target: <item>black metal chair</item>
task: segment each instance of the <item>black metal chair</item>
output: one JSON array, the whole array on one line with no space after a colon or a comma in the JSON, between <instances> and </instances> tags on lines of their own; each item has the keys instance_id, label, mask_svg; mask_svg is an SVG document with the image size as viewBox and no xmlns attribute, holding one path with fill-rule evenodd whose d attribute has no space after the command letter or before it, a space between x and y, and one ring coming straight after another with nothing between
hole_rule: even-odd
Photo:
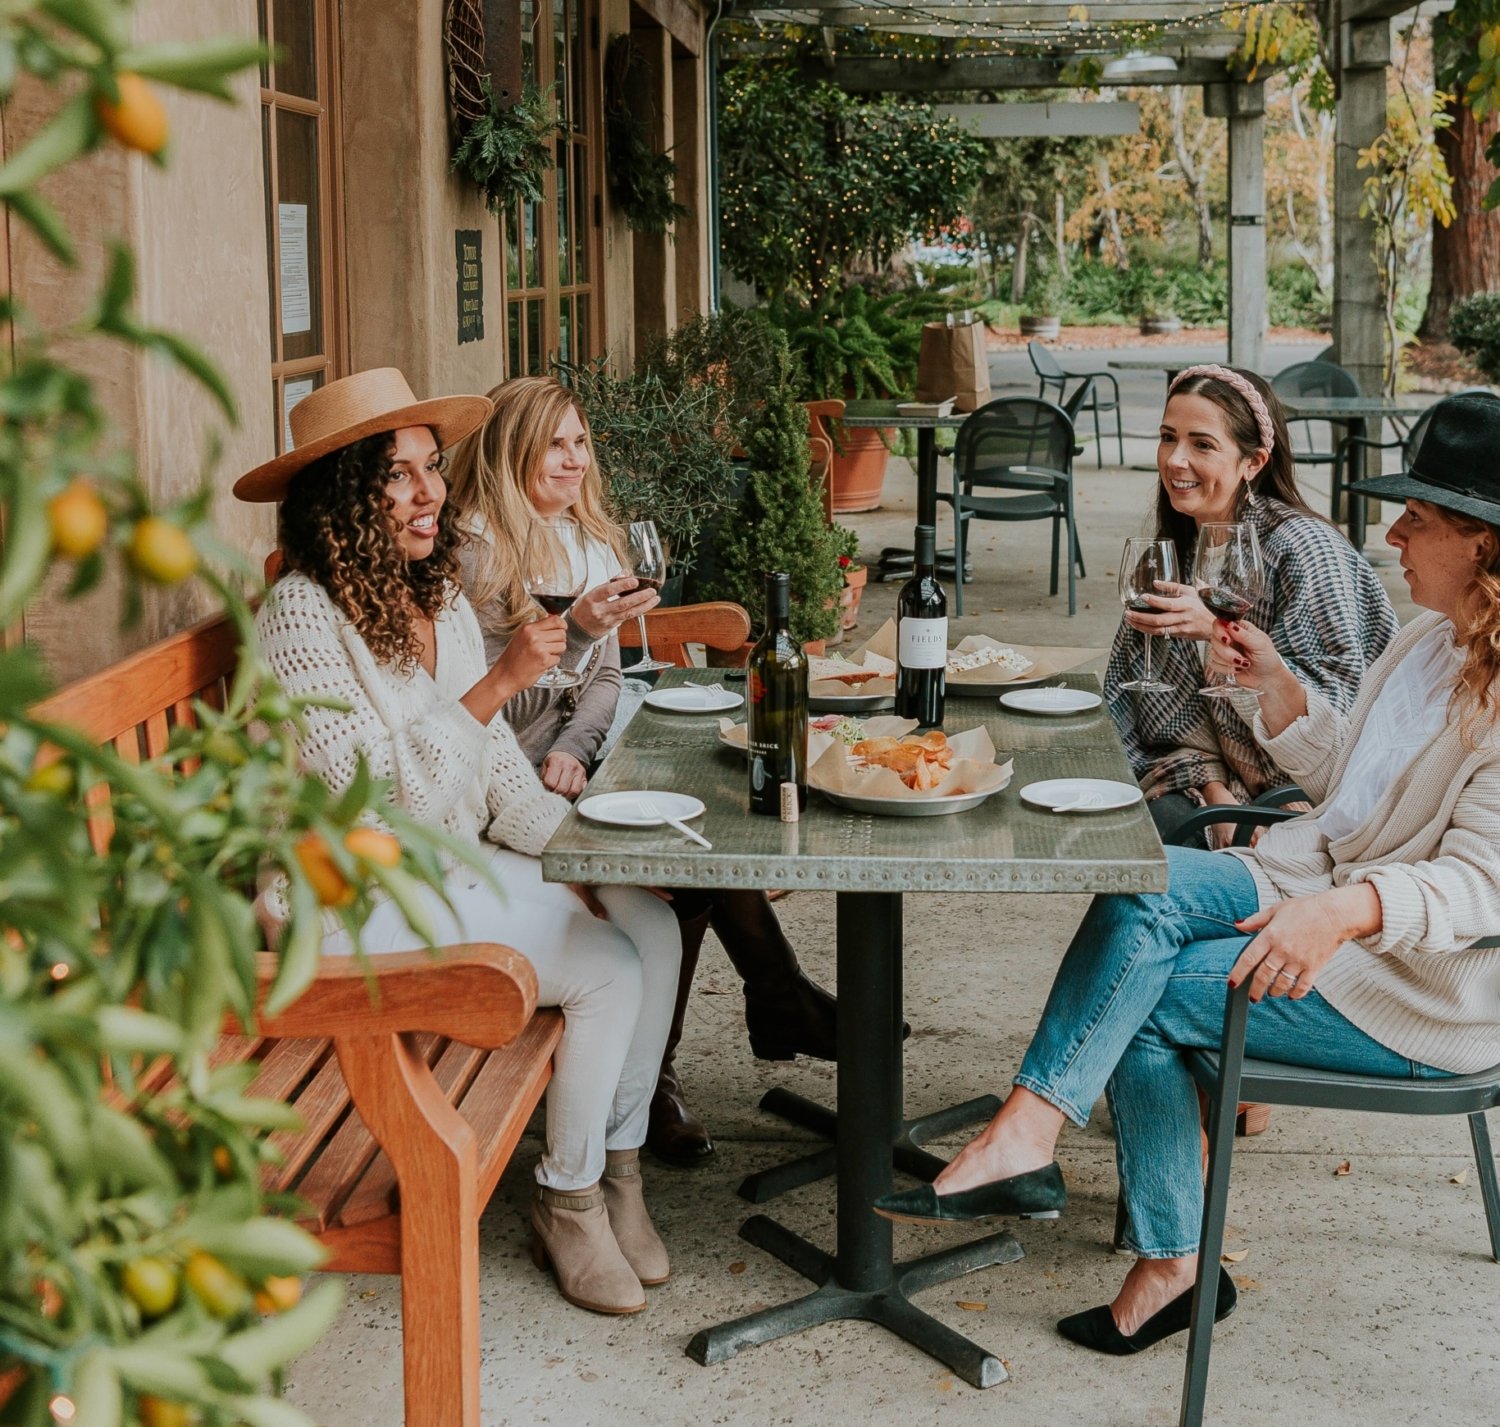
<instances>
[{"instance_id":1,"label":"black metal chair","mask_svg":"<svg viewBox=\"0 0 1500 1427\"><path fill-rule=\"evenodd\" d=\"M1074 510L1072 460L1076 447L1073 421L1062 407L1031 397L1014 397L995 400L976 410L959 429L952 462L953 492L938 492L938 499L953 505L957 570L965 566L968 525L973 518L1013 522L1051 519L1053 527L1050 594L1058 594L1061 531L1067 531L1069 616L1076 612L1075 573L1086 574L1078 546ZM963 579L955 579L955 614L963 615ZM1007 491L1019 494L989 495L982 491Z\"/></svg>"},{"instance_id":2,"label":"black metal chair","mask_svg":"<svg viewBox=\"0 0 1500 1427\"><path fill-rule=\"evenodd\" d=\"M1200 1051L1189 1055L1189 1067L1209 1101L1209 1156L1199 1260L1178 1427L1202 1427L1214 1322L1215 1297L1227 1209L1236 1106L1243 1100L1311 1107L1396 1114L1441 1115L1464 1114L1468 1120L1489 1235L1491 1256L1500 1263L1500 1186L1484 1112L1500 1104L1500 1065L1479 1073L1428 1080L1407 1080L1320 1070L1246 1058L1244 1044L1249 1008L1249 978L1227 1000L1221 1044L1218 1052ZM1480 943L1485 946L1500 945L1499 936Z\"/></svg>"},{"instance_id":3,"label":"black metal chair","mask_svg":"<svg viewBox=\"0 0 1500 1427\"><path fill-rule=\"evenodd\" d=\"M1361 395L1356 379L1350 372L1330 361L1317 360L1294 364L1284 369L1271 379L1270 386L1278 396L1295 397L1336 397ZM1300 420L1288 424L1301 429L1302 439L1299 444L1293 431L1293 447L1296 460L1299 464L1332 466L1338 457L1332 437L1332 423L1328 423L1331 436L1326 450L1314 443L1312 420Z\"/></svg>"},{"instance_id":4,"label":"black metal chair","mask_svg":"<svg viewBox=\"0 0 1500 1427\"><path fill-rule=\"evenodd\" d=\"M1092 411L1096 443L1096 460L1103 466L1100 414L1114 412L1120 465L1124 465L1122 409L1117 378L1109 371L1072 372L1063 367L1049 349L1040 342L1030 341L1027 349L1032 365L1039 379L1039 398L1048 399L1049 388L1056 388L1056 403L1067 408L1067 387L1070 382L1083 381L1091 384L1088 398L1082 402L1082 409ZM1110 390L1107 396L1097 383L1108 381Z\"/></svg>"}]
</instances>

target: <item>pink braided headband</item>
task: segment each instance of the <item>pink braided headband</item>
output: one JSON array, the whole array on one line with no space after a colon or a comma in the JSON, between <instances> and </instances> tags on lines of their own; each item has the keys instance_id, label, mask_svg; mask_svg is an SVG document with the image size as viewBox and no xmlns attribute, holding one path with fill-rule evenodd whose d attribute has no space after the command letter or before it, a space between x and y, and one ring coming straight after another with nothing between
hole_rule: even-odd
<instances>
[{"instance_id":1,"label":"pink braided headband","mask_svg":"<svg viewBox=\"0 0 1500 1427\"><path fill-rule=\"evenodd\" d=\"M1274 450L1274 426L1264 399L1254 385L1238 372L1218 364L1206 364L1187 368L1179 373L1168 388L1168 397L1185 381L1196 376L1209 377L1230 387L1243 397L1255 420L1261 439L1261 444L1269 453Z\"/></svg>"}]
</instances>

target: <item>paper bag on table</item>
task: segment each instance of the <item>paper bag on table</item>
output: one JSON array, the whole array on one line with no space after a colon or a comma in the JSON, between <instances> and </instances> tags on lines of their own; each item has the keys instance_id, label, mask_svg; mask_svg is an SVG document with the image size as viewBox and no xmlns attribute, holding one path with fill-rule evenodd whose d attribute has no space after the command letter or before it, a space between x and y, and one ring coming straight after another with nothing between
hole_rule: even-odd
<instances>
[{"instance_id":1,"label":"paper bag on table","mask_svg":"<svg viewBox=\"0 0 1500 1427\"><path fill-rule=\"evenodd\" d=\"M986 344L986 328L983 322L949 326L944 322L929 322L922 328L916 391L917 401L939 402L952 397L957 411L972 412L990 400L991 390Z\"/></svg>"},{"instance_id":2,"label":"paper bag on table","mask_svg":"<svg viewBox=\"0 0 1500 1427\"><path fill-rule=\"evenodd\" d=\"M931 799L962 794L995 791L1008 785L1012 775L1012 762L995 763L995 747L986 729L981 726L952 736L948 741L955 759L938 785L923 792L907 787L898 774L889 768L860 766L846 746L833 742L814 760L810 760L809 782L812 787L848 796L901 799ZM915 725L912 721L881 718L865 719L867 737L898 736L895 725L909 732Z\"/></svg>"}]
</instances>

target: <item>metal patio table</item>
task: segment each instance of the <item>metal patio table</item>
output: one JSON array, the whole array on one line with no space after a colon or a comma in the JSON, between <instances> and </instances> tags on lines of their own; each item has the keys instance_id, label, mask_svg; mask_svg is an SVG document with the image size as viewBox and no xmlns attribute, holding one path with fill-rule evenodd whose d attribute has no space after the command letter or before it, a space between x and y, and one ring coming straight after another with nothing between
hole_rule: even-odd
<instances>
[{"instance_id":1,"label":"metal patio table","mask_svg":"<svg viewBox=\"0 0 1500 1427\"><path fill-rule=\"evenodd\" d=\"M1124 371L1159 371L1165 375L1167 385L1169 388L1179 372L1192 365L1199 365L1199 362L1184 360L1169 362L1147 359L1112 359L1105 362L1108 368Z\"/></svg>"},{"instance_id":2,"label":"metal patio table","mask_svg":"<svg viewBox=\"0 0 1500 1427\"><path fill-rule=\"evenodd\" d=\"M916 430L917 439L918 524L936 524L937 447L936 432L940 429L957 429L971 413L954 411L943 417L901 414L895 400L848 401L842 415L835 419L837 423L853 428L887 428ZM878 581L910 578L914 565L914 551L904 547L883 548L870 577ZM956 551L948 549L938 552L938 572L952 578Z\"/></svg>"},{"instance_id":3,"label":"metal patio table","mask_svg":"<svg viewBox=\"0 0 1500 1427\"><path fill-rule=\"evenodd\" d=\"M1281 397L1288 420L1319 420L1345 426L1351 438L1370 438L1369 425L1374 424L1373 439L1379 439L1382 423L1388 419L1417 419L1429 408L1432 400L1406 396L1382 396L1347 397ZM1362 551L1370 498L1346 496L1345 518L1350 542ZM1366 448L1357 439L1348 447L1344 479L1346 485L1365 479L1366 470Z\"/></svg>"},{"instance_id":4,"label":"metal patio table","mask_svg":"<svg viewBox=\"0 0 1500 1427\"><path fill-rule=\"evenodd\" d=\"M589 785L589 793L646 788L690 793L707 806L696 826L714 845L706 851L667 828L629 830L591 824L572 811L542 853L544 877L552 881L690 887L815 889L837 893L838 1107L836 1118L837 1248L829 1254L762 1214L746 1220L740 1237L770 1252L817 1286L804 1297L698 1332L686 1350L699 1363L719 1363L744 1348L829 1320L859 1319L878 1323L934 1356L975 1387L993 1386L1007 1377L999 1358L917 1308L910 1295L955 1276L1022 1257L1021 1245L1006 1231L900 1264L893 1261L892 1223L872 1213L872 1202L893 1187L893 1159L929 1178L944 1162L918 1149L919 1141L992 1113L999 1102L988 1096L910 1122L905 1119L901 1057L902 897L909 892L1150 892L1166 887L1166 857L1143 803L1117 812L1061 816L1022 804L1018 790L1037 779L1078 776L1132 781L1106 708L1064 718L1010 713L991 699L949 699L946 726L950 733L984 723L1001 755L1015 759L1011 785L966 814L920 818L868 816L838 808L813 791L801 821L789 824L748 814L744 755L719 744L716 718L640 710ZM661 685L710 681L704 670L665 671ZM1063 683L1097 690L1095 676L1072 674Z\"/></svg>"}]
</instances>

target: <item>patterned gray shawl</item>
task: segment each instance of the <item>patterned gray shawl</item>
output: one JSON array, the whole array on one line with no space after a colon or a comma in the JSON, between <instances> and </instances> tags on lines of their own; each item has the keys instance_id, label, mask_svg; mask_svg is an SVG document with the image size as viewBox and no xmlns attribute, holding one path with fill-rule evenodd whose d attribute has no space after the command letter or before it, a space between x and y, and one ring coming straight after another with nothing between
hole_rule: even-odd
<instances>
[{"instance_id":1,"label":"patterned gray shawl","mask_svg":"<svg viewBox=\"0 0 1500 1427\"><path fill-rule=\"evenodd\" d=\"M1375 572L1335 527L1264 498L1246 506L1242 518L1255 523L1267 574L1264 593L1246 618L1270 635L1283 659L1304 685L1320 690L1342 713L1351 709L1363 675L1398 629L1395 612ZM1179 790L1194 798L1209 781L1223 781L1239 800L1248 800L1284 779L1252 736L1253 700L1203 699L1197 692L1205 677L1198 643L1154 637L1153 674L1174 686L1172 694L1120 691L1119 684L1139 676L1144 660L1144 636L1121 622L1104 676L1109 707L1133 771L1148 799Z\"/></svg>"}]
</instances>

